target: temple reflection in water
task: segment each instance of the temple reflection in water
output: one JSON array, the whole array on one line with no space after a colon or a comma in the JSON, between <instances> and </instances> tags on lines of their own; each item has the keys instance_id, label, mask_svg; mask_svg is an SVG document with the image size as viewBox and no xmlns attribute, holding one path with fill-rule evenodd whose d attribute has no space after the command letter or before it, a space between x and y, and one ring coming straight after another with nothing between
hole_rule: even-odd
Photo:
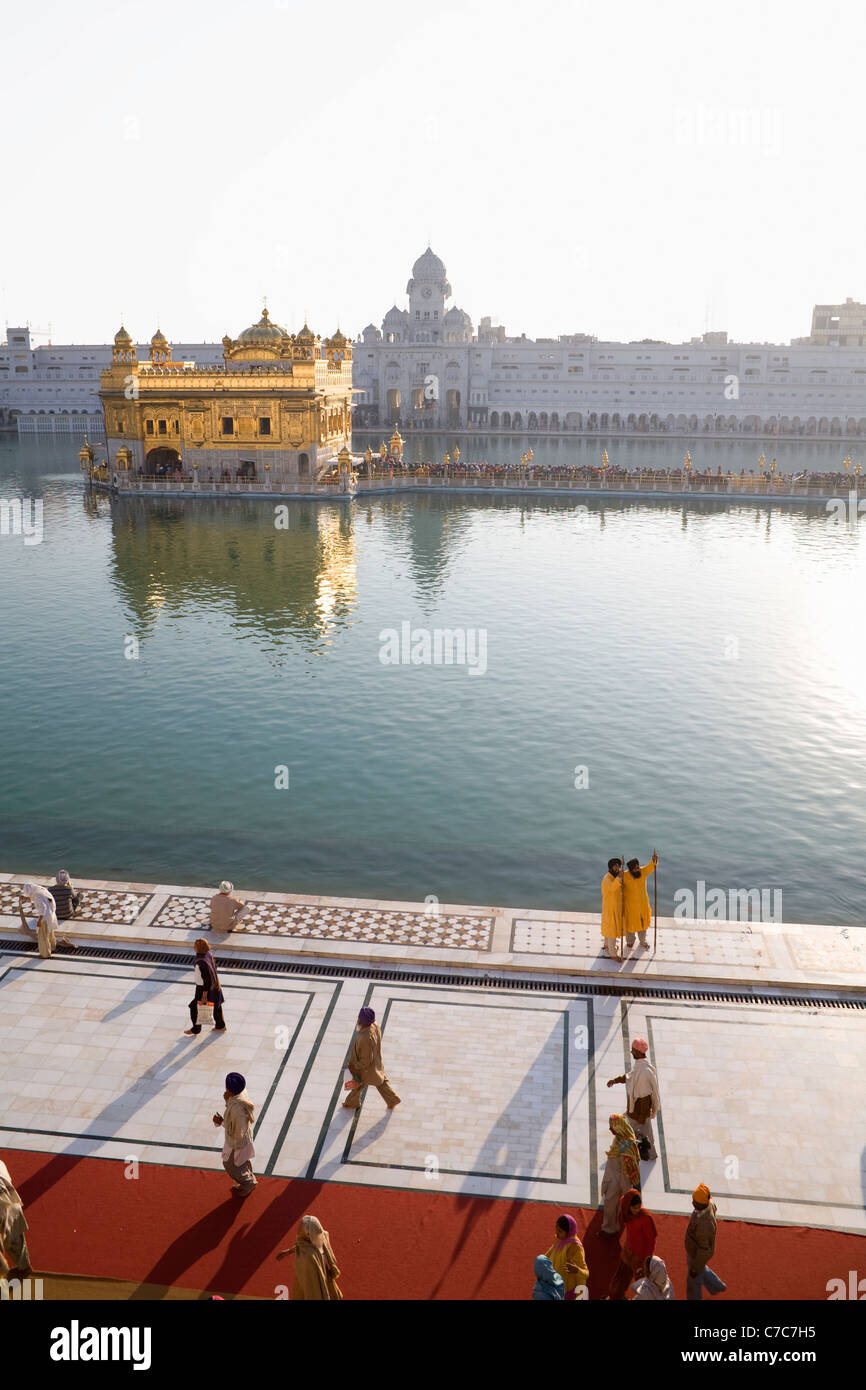
<instances>
[{"instance_id":1,"label":"temple reflection in water","mask_svg":"<svg viewBox=\"0 0 866 1390\"><path fill-rule=\"evenodd\" d=\"M358 606L353 512L346 507L292 504L286 529L275 529L273 509L256 502L236 501L229 510L222 504L124 500L112 508L113 530L112 575L142 639L148 636L161 609L182 616L218 605L231 613L239 624L271 645L282 638L296 639L315 647L334 630L351 626Z\"/></svg>"}]
</instances>

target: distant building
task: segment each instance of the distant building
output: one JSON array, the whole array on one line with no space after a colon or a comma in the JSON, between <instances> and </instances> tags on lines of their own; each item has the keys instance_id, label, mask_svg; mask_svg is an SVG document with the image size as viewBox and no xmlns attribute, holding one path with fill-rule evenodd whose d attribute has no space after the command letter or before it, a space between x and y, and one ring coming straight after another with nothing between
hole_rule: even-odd
<instances>
[{"instance_id":1,"label":"distant building","mask_svg":"<svg viewBox=\"0 0 866 1390\"><path fill-rule=\"evenodd\" d=\"M75 345L35 344L33 331L27 326L6 328L6 344L0 344L0 426L16 428L21 435L50 433L104 439L104 430L99 394L101 372L112 360L111 344ZM174 344L175 357L203 362L222 362L222 345L209 343ZM149 345L137 345L137 351L146 357Z\"/></svg>"},{"instance_id":2,"label":"distant building","mask_svg":"<svg viewBox=\"0 0 866 1390\"><path fill-rule=\"evenodd\" d=\"M810 344L817 345L859 347L866 346L866 306L847 297L844 304L828 305L815 305L813 311Z\"/></svg>"},{"instance_id":3,"label":"distant building","mask_svg":"<svg viewBox=\"0 0 866 1390\"><path fill-rule=\"evenodd\" d=\"M324 342L306 326L292 335L269 319L267 308L259 321L234 338L223 338L220 363L177 362L160 330L152 337L146 362L139 362L133 341L123 326L115 336L111 364L102 371L100 393L105 415L110 466L140 470L146 475L198 470L201 480L218 480L224 475L277 482L320 477L336 459L343 444L351 447L352 346L339 330Z\"/></svg>"},{"instance_id":4,"label":"distant building","mask_svg":"<svg viewBox=\"0 0 866 1390\"><path fill-rule=\"evenodd\" d=\"M603 342L588 334L572 333L553 338L508 337L504 328L483 318L475 335L470 315L459 307L445 308L452 293L443 261L428 247L414 266L407 287L408 309L393 305L379 326L368 324L355 346L356 427L416 429L484 428L522 433L715 433L790 436L866 436L866 314L855 346L851 336L832 351L811 341L790 345L732 343L724 331L707 332L688 343L672 344L650 339L629 343ZM844 323L852 325L857 307L849 300Z\"/></svg>"}]
</instances>

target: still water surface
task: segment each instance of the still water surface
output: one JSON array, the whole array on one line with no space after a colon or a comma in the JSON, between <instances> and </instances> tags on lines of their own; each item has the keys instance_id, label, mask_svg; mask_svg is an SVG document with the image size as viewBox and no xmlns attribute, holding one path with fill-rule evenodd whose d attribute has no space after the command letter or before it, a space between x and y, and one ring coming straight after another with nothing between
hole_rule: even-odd
<instances>
[{"instance_id":1,"label":"still water surface","mask_svg":"<svg viewBox=\"0 0 866 1390\"><path fill-rule=\"evenodd\" d=\"M273 503L89 499L76 470L76 444L0 442L0 495L44 499L44 543L0 536L0 726L3 732L0 868L18 872L69 868L73 875L182 883L218 882L288 891L597 911L599 883L610 855L662 853L659 911L672 912L675 890L691 886L782 889L785 920L861 923L866 832L866 649L860 622L866 573L866 527L832 527L818 508L586 500L435 495L291 504L289 530L275 530ZM380 633L406 622L417 628L485 629L488 671L477 677L456 666L383 666ZM828 445L810 466L836 468L838 450ZM275 768L289 768L289 789L275 788Z\"/></svg>"}]
</instances>

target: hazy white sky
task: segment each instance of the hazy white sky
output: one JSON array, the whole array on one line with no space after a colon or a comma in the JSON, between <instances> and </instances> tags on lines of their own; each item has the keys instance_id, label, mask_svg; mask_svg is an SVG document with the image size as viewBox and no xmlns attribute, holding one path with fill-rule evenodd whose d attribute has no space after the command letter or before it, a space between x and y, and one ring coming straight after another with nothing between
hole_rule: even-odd
<instances>
[{"instance_id":1,"label":"hazy white sky","mask_svg":"<svg viewBox=\"0 0 866 1390\"><path fill-rule=\"evenodd\" d=\"M809 332L812 303L866 297L866 135L860 78L866 11L851 0L667 0L661 5L573 0L443 0L300 3L296 0L152 0L130 3L4 0L0 249L0 319L52 329L55 342L109 340L121 319L139 340L160 326L174 340L215 340L256 320L264 292L274 319L295 331L306 314L317 333L356 332L403 298L412 263L429 241L445 261L457 305L532 337L584 331L608 338L688 338L710 326L746 340L782 340Z\"/></svg>"}]
</instances>

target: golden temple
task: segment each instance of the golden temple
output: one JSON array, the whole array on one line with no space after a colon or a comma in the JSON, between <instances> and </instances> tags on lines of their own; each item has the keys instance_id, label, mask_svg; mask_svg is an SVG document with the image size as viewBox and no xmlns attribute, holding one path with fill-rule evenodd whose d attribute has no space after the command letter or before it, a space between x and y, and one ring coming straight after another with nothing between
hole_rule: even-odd
<instances>
[{"instance_id":1,"label":"golden temple","mask_svg":"<svg viewBox=\"0 0 866 1390\"><path fill-rule=\"evenodd\" d=\"M306 324L294 335L270 320L266 307L259 321L234 338L223 337L223 364L200 365L172 361L171 348L160 329L152 336L148 362L138 362L134 342L123 326L115 336L111 364L102 371L100 393L104 413L109 467L150 476L195 471L202 482L267 477L275 483L320 479L337 460L341 449L351 448L352 344L340 331L322 341Z\"/></svg>"}]
</instances>

